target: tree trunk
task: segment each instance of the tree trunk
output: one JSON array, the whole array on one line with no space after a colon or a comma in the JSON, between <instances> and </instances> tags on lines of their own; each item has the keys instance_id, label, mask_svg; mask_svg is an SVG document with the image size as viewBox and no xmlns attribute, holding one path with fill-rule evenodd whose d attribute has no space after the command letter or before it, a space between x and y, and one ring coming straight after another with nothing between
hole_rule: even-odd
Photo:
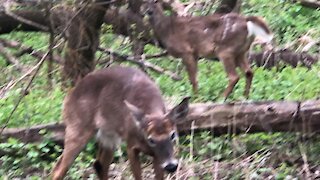
<instances>
[{"instance_id":1,"label":"tree trunk","mask_svg":"<svg viewBox=\"0 0 320 180\"><path fill-rule=\"evenodd\" d=\"M65 63L63 68L65 77L71 80L71 85L74 86L78 80L82 79L85 75L94 70L95 65L94 60L95 53L97 50L99 43L99 38L100 28L103 22L103 18L105 14L106 10L106 6L96 4L90 1L87 1L87 4L83 4L75 9L78 9L73 12L73 16L68 18L67 17L67 21L71 21L70 24L65 24L70 27L68 27L66 32L67 44L65 59ZM95 3L105 2L102 0L98 1ZM84 9L83 6L87 6Z\"/></svg>"},{"instance_id":2,"label":"tree trunk","mask_svg":"<svg viewBox=\"0 0 320 180\"><path fill-rule=\"evenodd\" d=\"M232 12L232 11L235 12L240 13L241 0L222 0L217 8L215 12L216 13L226 14Z\"/></svg>"},{"instance_id":3,"label":"tree trunk","mask_svg":"<svg viewBox=\"0 0 320 180\"><path fill-rule=\"evenodd\" d=\"M320 100L310 100L302 102L286 101L280 101L276 102L272 101L247 103L225 104L202 103L190 105L189 112L187 119L188 120L178 123L178 130L180 134L185 134L191 131L204 131L208 130L212 132L216 135L226 134L230 134L262 132L300 132L304 134L316 133L320 133ZM39 125L27 128L19 128L5 129L2 135L1 140L2 142L11 137L17 138L24 142L40 142L44 137L44 135L39 133L44 130L49 134L51 133L50 137L59 144L63 144L64 124L49 124L47 125Z\"/></svg>"}]
</instances>

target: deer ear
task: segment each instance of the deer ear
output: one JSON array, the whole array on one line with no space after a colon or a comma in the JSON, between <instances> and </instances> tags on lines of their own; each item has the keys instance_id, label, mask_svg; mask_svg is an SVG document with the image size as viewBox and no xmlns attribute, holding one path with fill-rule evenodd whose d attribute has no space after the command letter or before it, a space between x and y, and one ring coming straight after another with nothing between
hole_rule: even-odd
<instances>
[{"instance_id":1,"label":"deer ear","mask_svg":"<svg viewBox=\"0 0 320 180\"><path fill-rule=\"evenodd\" d=\"M133 117L133 119L138 127L141 127L141 124L144 118L144 114L143 111L134 105L130 103L126 100L124 100L124 102L131 113Z\"/></svg>"},{"instance_id":2,"label":"deer ear","mask_svg":"<svg viewBox=\"0 0 320 180\"><path fill-rule=\"evenodd\" d=\"M187 116L189 109L189 99L192 97L186 97L176 106L168 113L167 117L175 123L180 120L185 118Z\"/></svg>"}]
</instances>

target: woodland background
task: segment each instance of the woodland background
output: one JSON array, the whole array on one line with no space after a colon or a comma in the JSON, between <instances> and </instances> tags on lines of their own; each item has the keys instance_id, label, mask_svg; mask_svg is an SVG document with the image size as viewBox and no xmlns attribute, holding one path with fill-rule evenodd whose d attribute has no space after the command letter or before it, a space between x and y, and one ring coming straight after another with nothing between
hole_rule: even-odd
<instances>
[{"instance_id":1,"label":"woodland background","mask_svg":"<svg viewBox=\"0 0 320 180\"><path fill-rule=\"evenodd\" d=\"M182 7L191 7L184 15L202 15L219 12L227 13L233 10L242 14L263 16L268 23L275 36L276 50L266 52L259 44L252 47L251 58L255 74L249 100L245 100L242 95L244 84L242 77L228 101L236 101L236 104L223 104L222 92L227 84L227 77L220 62L213 60L201 59L198 64L199 95L194 96L181 60L165 55L165 50L155 46L152 35L142 21L137 21L127 8L134 12L136 7L134 3L122 1L101 1L109 3L100 5L103 9L93 11L89 1L44 1L18 0L16 1L0 1L0 123L1 127L0 160L0 179L42 179L48 176L53 164L62 151L60 125L62 101L68 89L79 79L92 70L103 68L116 64L120 64L144 68L160 87L169 106L180 101L185 95L191 95L195 109L205 107L202 113L191 114L188 123L180 126L181 130L178 147L178 154L181 164L177 173L167 177L169 179L313 179L320 178L320 137L318 133L320 129L319 115L320 75L319 71L320 47L320 1L268 0L254 0L238 1L234 0L214 1L205 0L197 1L165 1L171 13L180 11ZM96 179L92 166L95 155L95 144L92 140L78 158L68 174L68 179L77 179L81 178ZM262 118L258 121L252 121L252 130L249 123L242 121L240 116L233 115L234 122L215 121L205 113L216 107L221 106L227 116L233 113L234 107L239 109L237 113L254 113L258 109L261 116L265 114L263 110L269 107L275 107L276 113ZM111 175L116 179L132 179L123 145L116 153ZM145 161L144 178L153 177L149 158L143 157ZM85 44L91 44L80 51L73 51ZM296 113L291 107L299 109L306 117ZM305 59L313 63L305 65ZM118 12L119 6L123 9Z\"/></svg>"}]
</instances>

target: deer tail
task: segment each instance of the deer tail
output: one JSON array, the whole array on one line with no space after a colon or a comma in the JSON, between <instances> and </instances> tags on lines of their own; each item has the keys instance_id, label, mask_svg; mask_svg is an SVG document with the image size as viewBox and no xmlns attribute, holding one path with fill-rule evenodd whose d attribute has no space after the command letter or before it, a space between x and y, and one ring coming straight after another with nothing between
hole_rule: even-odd
<instances>
[{"instance_id":1,"label":"deer tail","mask_svg":"<svg viewBox=\"0 0 320 180\"><path fill-rule=\"evenodd\" d=\"M262 18L255 16L249 16L247 17L246 17L248 33L248 37L252 37L251 36L259 38L259 40L264 41L262 42L269 43L273 39L273 35L269 29L268 26Z\"/></svg>"}]
</instances>

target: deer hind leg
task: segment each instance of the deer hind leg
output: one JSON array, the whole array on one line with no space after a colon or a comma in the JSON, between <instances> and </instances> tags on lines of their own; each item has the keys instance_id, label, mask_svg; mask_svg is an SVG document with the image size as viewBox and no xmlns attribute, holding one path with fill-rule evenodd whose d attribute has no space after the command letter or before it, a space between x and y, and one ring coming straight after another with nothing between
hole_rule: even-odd
<instances>
[{"instance_id":1,"label":"deer hind leg","mask_svg":"<svg viewBox=\"0 0 320 180\"><path fill-rule=\"evenodd\" d=\"M196 94L198 93L198 89L197 74L197 59L192 55L185 55L182 59L188 73L189 81L191 82L193 89L194 94Z\"/></svg>"},{"instance_id":2,"label":"deer hind leg","mask_svg":"<svg viewBox=\"0 0 320 180\"><path fill-rule=\"evenodd\" d=\"M245 88L244 95L248 100L249 96L250 90L253 78L253 72L251 68L247 58L247 54L245 54L243 55L238 57L238 61L237 61L241 70L244 74L246 79L246 83Z\"/></svg>"},{"instance_id":3,"label":"deer hind leg","mask_svg":"<svg viewBox=\"0 0 320 180\"><path fill-rule=\"evenodd\" d=\"M220 55L219 57L221 60L223 64L225 70L227 74L229 80L228 85L223 94L224 94L224 101L226 101L228 97L233 90L235 86L239 80L239 76L236 71L236 66L234 56L233 56L228 53L228 55L223 55L225 54Z\"/></svg>"},{"instance_id":4,"label":"deer hind leg","mask_svg":"<svg viewBox=\"0 0 320 180\"><path fill-rule=\"evenodd\" d=\"M99 144L99 149L97 155L96 161L94 163L94 167L98 176L99 179L103 180L107 180L108 178L108 173L109 167L113 159L114 148L109 148L105 147L104 148L102 144Z\"/></svg>"},{"instance_id":5,"label":"deer hind leg","mask_svg":"<svg viewBox=\"0 0 320 180\"><path fill-rule=\"evenodd\" d=\"M54 168L51 174L52 174L52 179L54 180L58 180L63 179L67 172L69 168L74 161L78 155L88 142L89 140L93 135L93 130L88 130L91 128L88 128L84 131L80 131L81 127L70 128L66 127L65 134L64 149L62 154L60 158Z\"/></svg>"}]
</instances>

